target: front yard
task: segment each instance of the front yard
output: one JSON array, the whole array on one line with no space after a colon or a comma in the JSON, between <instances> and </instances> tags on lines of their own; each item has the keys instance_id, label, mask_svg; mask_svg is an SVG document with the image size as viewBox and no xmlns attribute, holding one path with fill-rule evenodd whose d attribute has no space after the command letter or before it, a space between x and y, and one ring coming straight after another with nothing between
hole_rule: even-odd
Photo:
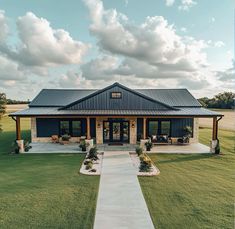
<instances>
[{"instance_id":1,"label":"front yard","mask_svg":"<svg viewBox=\"0 0 235 229\"><path fill-rule=\"evenodd\" d=\"M152 218L154 223L157 228L186 228L233 228L234 218L234 202L235 184L234 177L235 165L234 142L234 136L235 132L231 131L219 131L223 154L223 156L201 155L175 155L151 154L150 156L161 172L159 176L153 177L138 177ZM211 136L211 129L200 129L200 141L203 143L208 143Z\"/></svg>"},{"instance_id":2,"label":"front yard","mask_svg":"<svg viewBox=\"0 0 235 229\"><path fill-rule=\"evenodd\" d=\"M85 155L64 154L48 155L9 155L11 144L15 137L14 122L5 116L2 121L4 130L0 135L0 228L58 228L92 228L94 219L95 210L99 181L99 177L95 176L87 176L79 174L79 170ZM22 123L24 139L29 137L29 125L27 120Z\"/></svg>"}]
</instances>

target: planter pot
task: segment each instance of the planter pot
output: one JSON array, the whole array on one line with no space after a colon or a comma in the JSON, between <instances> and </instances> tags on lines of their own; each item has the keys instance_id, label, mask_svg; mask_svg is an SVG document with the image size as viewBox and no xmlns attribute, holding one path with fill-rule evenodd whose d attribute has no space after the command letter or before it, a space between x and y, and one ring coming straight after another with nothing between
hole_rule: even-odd
<instances>
[{"instance_id":1,"label":"planter pot","mask_svg":"<svg viewBox=\"0 0 235 229\"><path fill-rule=\"evenodd\" d=\"M86 151L86 147L83 147L81 148L84 153Z\"/></svg>"}]
</instances>

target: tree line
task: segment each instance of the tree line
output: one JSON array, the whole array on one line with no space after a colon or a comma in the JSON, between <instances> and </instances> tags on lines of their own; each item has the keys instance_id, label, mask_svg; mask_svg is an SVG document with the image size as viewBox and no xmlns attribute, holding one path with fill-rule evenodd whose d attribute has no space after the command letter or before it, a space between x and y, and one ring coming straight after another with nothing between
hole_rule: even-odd
<instances>
[{"instance_id":1,"label":"tree line","mask_svg":"<svg viewBox=\"0 0 235 229\"><path fill-rule=\"evenodd\" d=\"M222 92L224 93L220 93L214 96L213 98L203 97L197 100L202 104L203 107L209 108L226 109L234 109L235 107L235 93L229 92Z\"/></svg>"}]
</instances>

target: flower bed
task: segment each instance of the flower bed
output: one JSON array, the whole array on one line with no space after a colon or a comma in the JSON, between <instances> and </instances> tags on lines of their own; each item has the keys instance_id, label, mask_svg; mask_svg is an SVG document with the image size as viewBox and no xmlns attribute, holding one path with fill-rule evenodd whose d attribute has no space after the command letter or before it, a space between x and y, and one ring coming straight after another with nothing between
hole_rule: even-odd
<instances>
[{"instance_id":1,"label":"flower bed","mask_svg":"<svg viewBox=\"0 0 235 229\"><path fill-rule=\"evenodd\" d=\"M96 153L96 160L94 160L91 158L89 158L90 152L88 152L86 156L86 159L84 160L80 169L80 173L82 174L89 175L100 175L101 173L103 157L103 152L101 153Z\"/></svg>"},{"instance_id":2,"label":"flower bed","mask_svg":"<svg viewBox=\"0 0 235 229\"><path fill-rule=\"evenodd\" d=\"M140 176L155 176L160 174L160 170L154 165L149 157L145 154L145 157L147 157L147 159L151 161L151 166L149 171L140 171L140 166L141 162L139 156L135 153L130 153L130 155L133 165L136 169L137 175Z\"/></svg>"}]
</instances>

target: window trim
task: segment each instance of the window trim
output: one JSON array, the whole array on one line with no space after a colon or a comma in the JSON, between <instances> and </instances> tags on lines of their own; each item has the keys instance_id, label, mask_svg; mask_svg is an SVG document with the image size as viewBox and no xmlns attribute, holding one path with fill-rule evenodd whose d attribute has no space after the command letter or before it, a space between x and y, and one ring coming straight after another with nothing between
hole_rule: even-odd
<instances>
[{"instance_id":1,"label":"window trim","mask_svg":"<svg viewBox=\"0 0 235 229\"><path fill-rule=\"evenodd\" d=\"M61 122L65 121L69 122L69 135L72 137L81 137L82 135L82 120L80 119L71 119L73 120L69 119L60 119L59 122L59 134L60 138L62 136L61 131ZM74 136L73 133L73 129L72 125L73 121L79 121L80 123L80 136Z\"/></svg>"},{"instance_id":2,"label":"window trim","mask_svg":"<svg viewBox=\"0 0 235 229\"><path fill-rule=\"evenodd\" d=\"M122 97L122 92L114 91L112 92L110 92L110 98L113 99L121 99ZM114 96L113 98L113 94L120 94L120 98L119 96L117 97Z\"/></svg>"}]
</instances>

